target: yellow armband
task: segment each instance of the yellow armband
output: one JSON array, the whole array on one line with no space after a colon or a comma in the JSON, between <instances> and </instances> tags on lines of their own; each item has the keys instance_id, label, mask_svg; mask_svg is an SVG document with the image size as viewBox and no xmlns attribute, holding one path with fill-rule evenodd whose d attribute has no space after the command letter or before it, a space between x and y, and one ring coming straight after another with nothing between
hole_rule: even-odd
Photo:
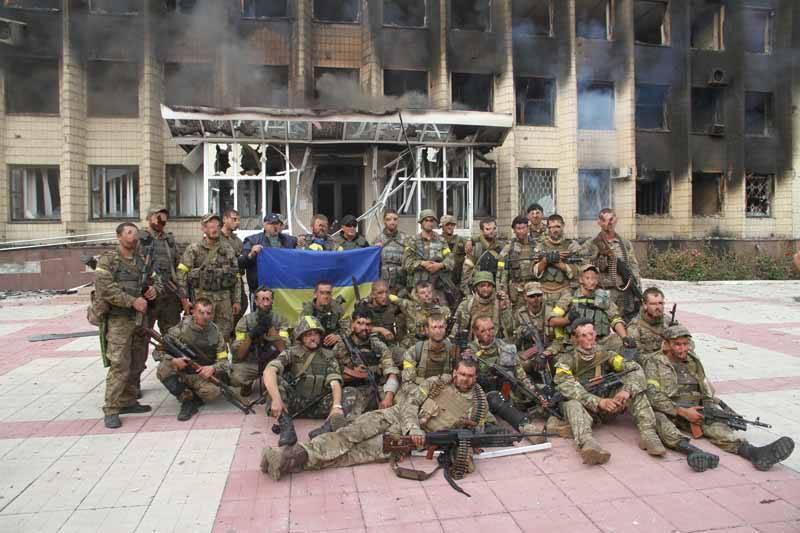
<instances>
[{"instance_id":1,"label":"yellow armband","mask_svg":"<svg viewBox=\"0 0 800 533\"><path fill-rule=\"evenodd\" d=\"M182 263L180 263L176 269L182 272L187 273L190 271L189 267Z\"/></svg>"}]
</instances>

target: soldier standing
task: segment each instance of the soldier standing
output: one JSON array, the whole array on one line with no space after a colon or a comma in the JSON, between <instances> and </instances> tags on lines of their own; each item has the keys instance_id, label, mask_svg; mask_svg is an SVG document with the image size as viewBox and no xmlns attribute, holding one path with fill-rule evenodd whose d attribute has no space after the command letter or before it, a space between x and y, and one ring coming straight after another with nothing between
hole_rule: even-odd
<instances>
[{"instance_id":1,"label":"soldier standing","mask_svg":"<svg viewBox=\"0 0 800 533\"><path fill-rule=\"evenodd\" d=\"M117 249L102 254L97 262L95 284L95 296L98 302L104 303L108 310L106 314L106 356L110 364L106 378L105 403L103 408L105 427L115 430L123 425L118 415L149 412L152 407L137 403L140 377L145 368L148 350L147 339L141 328L136 326L137 313L144 315L148 309L148 302L154 302L161 290L160 283L157 279L143 291L141 280L145 265L138 243L138 227L132 223L126 222L117 226L116 231L118 243Z\"/></svg>"},{"instance_id":2,"label":"soldier standing","mask_svg":"<svg viewBox=\"0 0 800 533\"><path fill-rule=\"evenodd\" d=\"M239 257L239 264L245 268L248 286L251 296L259 286L257 268L257 256L267 247L294 249L297 245L297 238L282 232L283 224L279 214L271 213L264 217L263 232L246 237L244 241L242 251Z\"/></svg>"},{"instance_id":3,"label":"soldier standing","mask_svg":"<svg viewBox=\"0 0 800 533\"><path fill-rule=\"evenodd\" d=\"M178 260L178 251L176 241L172 233L164 231L168 218L168 210L163 207L151 207L148 211L147 219L148 227L139 231L139 244L144 254L152 248L152 264L163 285L164 289L155 300L148 305L148 326L152 329L157 321L159 330L165 332L177 325L180 320L181 308L179 297L176 293L178 289L176 278L176 267Z\"/></svg>"},{"instance_id":4,"label":"soldier standing","mask_svg":"<svg viewBox=\"0 0 800 533\"><path fill-rule=\"evenodd\" d=\"M329 226L328 218L323 214L315 214L312 218L312 234L301 235L298 239L297 247L315 251L333 251L337 248L333 238L328 234Z\"/></svg>"},{"instance_id":5,"label":"soldier standing","mask_svg":"<svg viewBox=\"0 0 800 533\"><path fill-rule=\"evenodd\" d=\"M524 307L526 303L523 292L526 283L534 280L533 268L533 260L536 244L536 240L529 234L528 220L522 215L515 217L512 223L512 230L515 238L507 244L500 253L498 265L498 290L507 293L514 309Z\"/></svg>"},{"instance_id":6,"label":"soldier standing","mask_svg":"<svg viewBox=\"0 0 800 533\"><path fill-rule=\"evenodd\" d=\"M176 326L167 332L166 336L188 346L196 351L202 359L195 361L201 367L196 373L186 371L192 361L184 357L176 357L166 352L160 353L157 377L169 392L181 402L181 407L176 419L186 421L196 414L203 403L212 401L221 395L220 387L208 381L212 376L225 381L229 371L228 354L224 337L218 327L211 320L214 315L213 302L200 296L195 302L191 315L186 317Z\"/></svg>"},{"instance_id":7,"label":"soldier standing","mask_svg":"<svg viewBox=\"0 0 800 533\"><path fill-rule=\"evenodd\" d=\"M529 231L532 238L537 241L542 238L543 238L547 231L547 227L543 220L544 216L544 210L542 206L536 203L528 205L526 212L527 218L529 222Z\"/></svg>"},{"instance_id":8,"label":"soldier standing","mask_svg":"<svg viewBox=\"0 0 800 533\"><path fill-rule=\"evenodd\" d=\"M585 464L604 464L611 456L593 437L591 428L595 417L602 415L615 415L629 408L640 434L639 447L651 455L663 456L666 452L656 432L656 420L646 393L647 387L644 372L637 363L625 360L622 355L600 349L596 345L594 326L590 320L581 317L572 326L572 340L573 350L560 356L556 364L554 381L558 390L564 397L561 408L565 421L569 424L577 447ZM630 371L621 377L622 387L610 398L598 396L587 391L579 380L622 371Z\"/></svg>"},{"instance_id":9,"label":"soldier standing","mask_svg":"<svg viewBox=\"0 0 800 533\"><path fill-rule=\"evenodd\" d=\"M220 236L220 240L228 244L235 253L239 269L240 279L245 270L245 266L240 259L243 249L243 242L235 232L240 228L240 216L237 210L229 209L223 213L222 220L222 226ZM240 282L240 308L239 312L234 314L232 324L235 326L239 321L248 307L248 303L247 296L244 289L244 284Z\"/></svg>"},{"instance_id":10,"label":"soldier standing","mask_svg":"<svg viewBox=\"0 0 800 533\"><path fill-rule=\"evenodd\" d=\"M567 257L580 251L580 246L572 240L563 238L564 218L557 214L552 214L547 221L547 232L539 241L535 252L542 257L533 267L533 273L536 279L541 283L544 294L545 315L549 315L563 296L571 294L571 284L576 276L577 265L567 264Z\"/></svg>"},{"instance_id":11,"label":"soldier standing","mask_svg":"<svg viewBox=\"0 0 800 533\"><path fill-rule=\"evenodd\" d=\"M511 337L513 333L513 317L510 303L504 294L496 295L494 278L489 271L480 271L475 273L472 286L472 292L464 299L456 310L453 327L449 334L454 337L461 332L472 332L475 321L479 318L489 317L498 328L498 336L502 338Z\"/></svg>"},{"instance_id":12,"label":"soldier standing","mask_svg":"<svg viewBox=\"0 0 800 533\"><path fill-rule=\"evenodd\" d=\"M397 211L393 209L385 209L383 217L384 227L373 244L381 247L381 279L388 284L390 292L396 295L403 291L402 297L406 294L406 276L403 267L403 252L409 240L408 235L398 230L398 223L399 217Z\"/></svg>"},{"instance_id":13,"label":"soldier standing","mask_svg":"<svg viewBox=\"0 0 800 533\"><path fill-rule=\"evenodd\" d=\"M450 316L450 311L447 307L434 302L432 283L425 281L420 281L416 285L409 300L392 295L388 298L399 307L405 318L405 331L402 335L401 346L404 350L410 347L417 341L427 339L425 329L427 318L431 315Z\"/></svg>"},{"instance_id":14,"label":"soldier standing","mask_svg":"<svg viewBox=\"0 0 800 533\"><path fill-rule=\"evenodd\" d=\"M429 209L421 210L418 220L422 230L418 235L410 239L408 245L405 249L403 258L404 268L408 276L407 289L412 290L419 281L427 281L432 284L434 292L434 299L440 304L453 305L458 297L454 292L458 290L452 281L451 273L453 266L453 260L450 249L445 241L433 230L438 221L434 212Z\"/></svg>"},{"instance_id":15,"label":"soldier standing","mask_svg":"<svg viewBox=\"0 0 800 533\"><path fill-rule=\"evenodd\" d=\"M699 358L691 352L691 334L685 326L675 325L666 329L661 349L644 359L648 387L647 392L656 415L659 436L668 447L687 455L687 462L694 471L701 471L718 466L718 456L703 451L691 445L689 440L680 430L689 430L691 424L699 426L701 434L722 450L739 455L751 462L756 469L766 471L776 464L789 458L794 448L794 442L791 438L784 436L765 446L754 446L744 439L735 437L733 430L725 423L704 421L703 406L710 405L726 410L726 406L715 396Z\"/></svg>"},{"instance_id":16,"label":"soldier standing","mask_svg":"<svg viewBox=\"0 0 800 533\"><path fill-rule=\"evenodd\" d=\"M499 261L504 244L497 238L497 226L495 218L484 218L479 223L481 234L477 242L473 242L473 249L466 257L464 263L461 284L462 294L469 294L475 273L480 272L490 272L496 281L498 271L505 267ZM497 290L502 291L502 287Z\"/></svg>"},{"instance_id":17,"label":"soldier standing","mask_svg":"<svg viewBox=\"0 0 800 533\"><path fill-rule=\"evenodd\" d=\"M335 246L335 251L341 251L350 250L368 247L369 243L358 231L358 220L352 215L346 215L342 218L341 225L341 233L334 238Z\"/></svg>"},{"instance_id":18,"label":"soldier standing","mask_svg":"<svg viewBox=\"0 0 800 533\"><path fill-rule=\"evenodd\" d=\"M321 325L324 332L322 343L326 348L332 348L340 339L341 332L347 329L347 321L343 319L344 311L339 300L332 297L333 290L333 286L331 282L323 280L318 282L315 286L313 301L304 302L302 309L302 315L315 317Z\"/></svg>"},{"instance_id":19,"label":"soldier standing","mask_svg":"<svg viewBox=\"0 0 800 533\"><path fill-rule=\"evenodd\" d=\"M456 287L460 287L462 282L463 274L463 265L467 254L471 253L472 249L472 244L471 240L463 238L455 233L456 224L456 220L454 216L448 214L441 217L442 238L450 249L453 260L453 266L451 272L452 280Z\"/></svg>"},{"instance_id":20,"label":"soldier standing","mask_svg":"<svg viewBox=\"0 0 800 533\"><path fill-rule=\"evenodd\" d=\"M205 236L202 241L188 246L177 269L178 283L184 294L190 294L190 286L194 293L195 300L202 297L212 301L214 313L213 320L225 339L230 338L233 327L233 316L240 312L241 282L236 252L220 239L221 218L215 214L208 214L202 218L202 228ZM191 303L188 297L181 301L186 314L191 314Z\"/></svg>"}]
</instances>

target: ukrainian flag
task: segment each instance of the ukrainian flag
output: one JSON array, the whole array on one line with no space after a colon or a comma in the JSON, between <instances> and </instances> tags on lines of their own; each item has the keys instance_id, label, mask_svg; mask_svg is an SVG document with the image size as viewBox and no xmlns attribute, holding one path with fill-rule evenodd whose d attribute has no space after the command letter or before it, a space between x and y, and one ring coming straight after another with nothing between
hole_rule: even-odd
<instances>
[{"instance_id":1,"label":"ukrainian flag","mask_svg":"<svg viewBox=\"0 0 800 533\"><path fill-rule=\"evenodd\" d=\"M313 299L314 286L319 281L327 280L333 284L333 297L342 296L344 300L345 316L350 315L356 299L351 277L355 277L362 299L369 295L373 282L380 279L380 264L381 247L368 247L356 250L327 252L273 248L265 248L258 256L257 269L259 285L267 286L274 290L273 309L288 320L290 325L296 324L300 316L303 303Z\"/></svg>"}]
</instances>

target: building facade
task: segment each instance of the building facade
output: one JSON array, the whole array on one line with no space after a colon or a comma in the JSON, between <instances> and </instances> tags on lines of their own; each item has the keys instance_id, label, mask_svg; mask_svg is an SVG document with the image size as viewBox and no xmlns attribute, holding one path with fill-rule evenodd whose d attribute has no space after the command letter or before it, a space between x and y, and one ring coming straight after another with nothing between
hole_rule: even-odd
<instances>
[{"instance_id":1,"label":"building facade","mask_svg":"<svg viewBox=\"0 0 800 533\"><path fill-rule=\"evenodd\" d=\"M404 230L415 231L415 214L425 206L456 213L461 232L477 231L477 219L494 215L503 229L533 201L565 217L569 236L592 236L598 209L610 205L618 211L622 234L635 239L799 239L800 231L800 176L800 4L793 0L124 0L0 0L0 241L110 232L122 220L142 220L148 205L165 204L171 212L170 228L183 242L198 238L201 214L236 206L247 229L258 229L264 212L281 211L296 234L304 231L314 211L335 219L364 212L378 200L401 211ZM377 232L378 218L369 216L363 231Z\"/></svg>"}]
</instances>

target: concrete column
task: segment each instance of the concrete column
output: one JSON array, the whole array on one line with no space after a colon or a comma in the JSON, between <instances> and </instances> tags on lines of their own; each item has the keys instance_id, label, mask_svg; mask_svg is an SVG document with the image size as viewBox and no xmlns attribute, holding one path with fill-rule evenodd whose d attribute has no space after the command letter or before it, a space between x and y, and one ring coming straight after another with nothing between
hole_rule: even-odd
<instances>
[{"instance_id":1,"label":"concrete column","mask_svg":"<svg viewBox=\"0 0 800 533\"><path fill-rule=\"evenodd\" d=\"M447 8L448 0L434 0L430 9L431 21L430 28L432 40L431 55L431 92L430 99L432 107L436 109L450 109L451 98L450 89L450 77L447 54L447 42L448 38L447 21Z\"/></svg>"},{"instance_id":2,"label":"concrete column","mask_svg":"<svg viewBox=\"0 0 800 533\"><path fill-rule=\"evenodd\" d=\"M797 207L800 203L800 111L791 113L792 118L791 131L791 170L787 172L786 180L791 180L792 212L792 222L790 236L794 239L800 239L800 211ZM790 48L791 66L791 104L790 109L797 109L800 105L800 6L793 2L791 11L792 25L792 39Z\"/></svg>"},{"instance_id":3,"label":"concrete column","mask_svg":"<svg viewBox=\"0 0 800 533\"><path fill-rule=\"evenodd\" d=\"M5 135L6 131L5 96L5 71L0 68L0 191L10 191L5 154ZM6 232L7 221L11 218L10 194L0 194L0 240L7 240Z\"/></svg>"},{"instance_id":4,"label":"concrete column","mask_svg":"<svg viewBox=\"0 0 800 533\"><path fill-rule=\"evenodd\" d=\"M313 73L312 52L313 48L312 13L312 0L297 0L294 4L295 13L292 29L291 54L289 84L289 102L291 107L302 107L306 105L306 100L312 96Z\"/></svg>"},{"instance_id":5,"label":"concrete column","mask_svg":"<svg viewBox=\"0 0 800 533\"><path fill-rule=\"evenodd\" d=\"M378 42L379 34L382 28L382 4L377 2L371 2L367 0L362 0L362 22L361 26L362 34L362 65L360 71L361 90L365 94L380 96L383 92L383 73L378 50Z\"/></svg>"},{"instance_id":6,"label":"concrete column","mask_svg":"<svg viewBox=\"0 0 800 533\"><path fill-rule=\"evenodd\" d=\"M575 16L575 0L568 0L564 2L555 2L554 15L555 32L559 35L564 35L568 37L561 40L557 60L560 66L557 82L556 125L558 129L561 152L556 185L556 204L558 213L562 215L566 222L566 235L574 239L578 233L578 150L577 82Z\"/></svg>"},{"instance_id":7,"label":"concrete column","mask_svg":"<svg viewBox=\"0 0 800 533\"><path fill-rule=\"evenodd\" d=\"M498 36L498 51L499 63L494 82L494 97L493 106L494 112L515 115L513 48L511 1L499 3L494 12L496 19L492 22L493 30ZM508 229L517 212L504 206L512 206L516 204L516 200L512 201L516 196L518 187L515 154L515 135L512 129L503 145L495 149L495 159L498 163L495 176L496 182L496 211L498 226L504 234L512 235Z\"/></svg>"},{"instance_id":8,"label":"concrete column","mask_svg":"<svg viewBox=\"0 0 800 533\"><path fill-rule=\"evenodd\" d=\"M620 222L618 230L623 236L629 239L636 236L635 219L635 178L636 160L635 137L635 70L634 37L633 0L619 0L615 3L614 54L622 59L621 71L615 89L615 118L618 159L617 163L621 169L631 169L631 178L612 180L612 202Z\"/></svg>"},{"instance_id":9,"label":"concrete column","mask_svg":"<svg viewBox=\"0 0 800 533\"><path fill-rule=\"evenodd\" d=\"M157 55L156 15L150 12L150 4L146 2L144 48L140 80L139 101L142 130L141 159L139 167L140 179L140 218L144 221L149 205L166 205L164 137L164 123L161 116L160 105L163 100L164 86L164 68Z\"/></svg>"}]
</instances>

